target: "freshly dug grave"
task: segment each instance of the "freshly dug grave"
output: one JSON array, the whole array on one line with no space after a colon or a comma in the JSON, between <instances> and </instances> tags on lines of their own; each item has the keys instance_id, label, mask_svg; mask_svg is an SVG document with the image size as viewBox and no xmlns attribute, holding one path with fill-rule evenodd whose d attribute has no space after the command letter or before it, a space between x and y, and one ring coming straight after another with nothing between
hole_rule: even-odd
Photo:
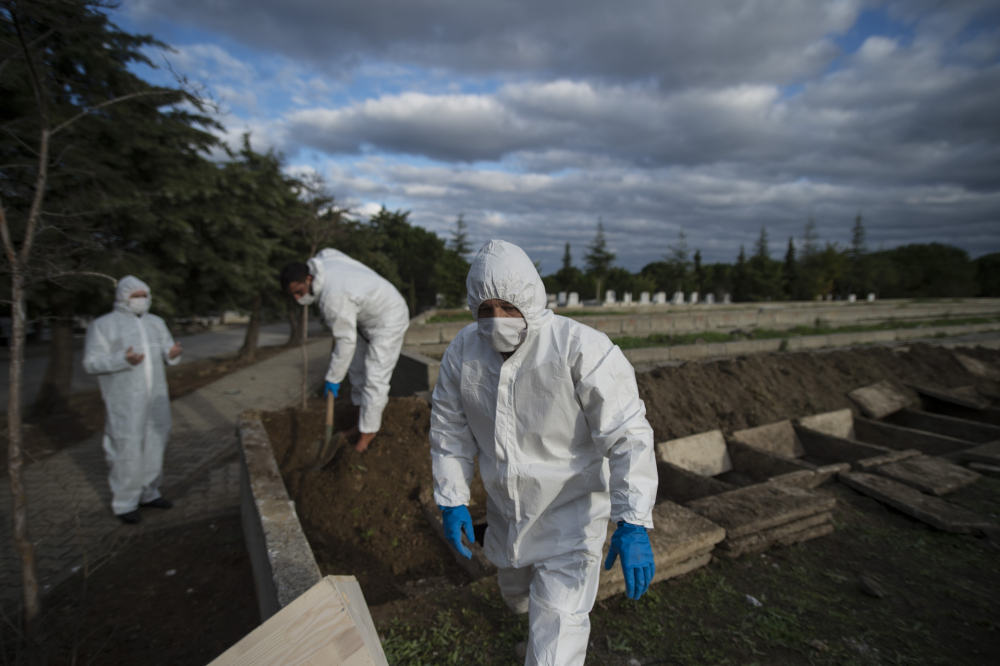
<instances>
[{"instance_id":1,"label":"freshly dug grave","mask_svg":"<svg viewBox=\"0 0 1000 666\"><path fill-rule=\"evenodd\" d=\"M383 418L383 429L369 451L362 455L346 446L328 468L317 472L305 471L308 461L298 455L324 435L325 402L314 399L305 412L292 409L262 415L275 455L323 574L351 574L357 576L371 607L465 583L469 579L427 524L419 498L420 488L431 483L428 434L430 408L419 398L391 399ZM760 355L713 362L690 362L678 367L660 368L638 375L638 383L657 442L718 428L729 431L851 406L845 392L865 384L887 379L950 387L977 383L975 378L946 349L916 344L910 349L871 348L824 352ZM337 400L336 431L349 429L356 418L348 399ZM485 492L477 480L470 509L477 523L485 510ZM981 349L976 356L1000 369L1000 353Z\"/></svg>"},{"instance_id":2,"label":"freshly dug grave","mask_svg":"<svg viewBox=\"0 0 1000 666\"><path fill-rule=\"evenodd\" d=\"M661 367L638 375L638 384L657 442L719 428L728 432L826 411L855 407L845 394L854 388L884 379L941 387L979 385L983 380L968 372L948 349L923 343L904 348L870 347L839 351L754 355L709 362L691 362L675 367ZM979 348L974 353L976 358L1000 368L1000 352Z\"/></svg>"},{"instance_id":3,"label":"freshly dug grave","mask_svg":"<svg viewBox=\"0 0 1000 666\"><path fill-rule=\"evenodd\" d=\"M278 464L322 573L356 575L371 606L469 582L468 577L426 521L419 497L421 488L432 483L430 452L428 437L430 409L425 400L411 397L391 399L384 413L381 431L367 452L360 454L347 444L324 470L308 471L309 444L324 437L325 400L311 400L306 411L292 409L262 414ZM356 416L348 398L335 401L335 431L347 430L355 424ZM485 515L485 491L477 477L470 510L475 521Z\"/></svg>"}]
</instances>

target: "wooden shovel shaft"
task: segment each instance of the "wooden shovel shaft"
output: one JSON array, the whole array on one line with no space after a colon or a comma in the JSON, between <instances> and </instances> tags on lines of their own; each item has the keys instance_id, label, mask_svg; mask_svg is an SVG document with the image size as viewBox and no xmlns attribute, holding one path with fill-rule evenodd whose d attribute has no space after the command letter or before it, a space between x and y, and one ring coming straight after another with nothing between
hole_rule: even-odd
<instances>
[{"instance_id":1,"label":"wooden shovel shaft","mask_svg":"<svg viewBox=\"0 0 1000 666\"><path fill-rule=\"evenodd\" d=\"M334 397L331 391L327 396L327 403L325 437L325 443L328 447L332 437L334 420Z\"/></svg>"}]
</instances>

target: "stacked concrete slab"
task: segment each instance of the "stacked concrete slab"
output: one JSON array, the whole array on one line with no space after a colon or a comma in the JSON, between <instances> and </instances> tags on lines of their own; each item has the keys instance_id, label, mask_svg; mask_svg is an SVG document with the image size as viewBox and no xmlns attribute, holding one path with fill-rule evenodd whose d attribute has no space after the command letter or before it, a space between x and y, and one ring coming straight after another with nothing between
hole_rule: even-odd
<instances>
[{"instance_id":1,"label":"stacked concrete slab","mask_svg":"<svg viewBox=\"0 0 1000 666\"><path fill-rule=\"evenodd\" d=\"M808 468L791 458L785 459L768 450L756 450L740 442L726 441L721 431L716 430L656 444L661 494L685 502L689 510L725 528L726 538L718 545L722 553L735 557L750 552L760 552L776 545L788 545L827 534L832 531L831 512L835 502L832 498L812 490L840 468L821 470Z\"/></svg>"}]
</instances>

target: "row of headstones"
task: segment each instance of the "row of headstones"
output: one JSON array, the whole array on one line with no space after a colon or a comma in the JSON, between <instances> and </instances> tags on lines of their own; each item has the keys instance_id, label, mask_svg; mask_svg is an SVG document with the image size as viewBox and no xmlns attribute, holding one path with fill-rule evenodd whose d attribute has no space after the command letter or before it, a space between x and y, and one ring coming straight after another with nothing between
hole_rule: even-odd
<instances>
[{"instance_id":1,"label":"row of headstones","mask_svg":"<svg viewBox=\"0 0 1000 666\"><path fill-rule=\"evenodd\" d=\"M560 292L556 294L547 294L548 303L549 307L572 307L581 305L578 292ZM715 304L715 294L707 294L703 301L699 300L699 292L692 292L686 301L684 292L676 291L669 303L673 304L697 304L701 302L708 304ZM664 305L668 303L666 292L657 292L651 296L650 292L641 292L637 305ZM618 304L615 290L606 290L604 305L614 305ZM636 303L631 292L624 292L621 305L632 305ZM726 304L731 303L731 294L725 293L721 302Z\"/></svg>"},{"instance_id":2,"label":"row of headstones","mask_svg":"<svg viewBox=\"0 0 1000 666\"><path fill-rule=\"evenodd\" d=\"M572 307L581 305L578 292L560 292L556 294L547 294L548 307ZM694 305L700 302L710 305L715 303L715 295L711 293L707 294L701 302L699 292L691 292L686 301L684 292L678 291L673 294L670 304L677 305L687 304ZM639 298L638 305L664 305L668 303L666 292L657 292L651 296L649 292L641 292ZM604 305L617 305L616 294L615 290L606 290ZM634 304L632 292L624 292L621 304L626 306ZM732 303L730 293L724 293L721 303L726 304ZM875 293L869 293L866 300L873 303L876 299ZM857 302L856 294L849 294L847 300L849 302ZM828 294L824 300L833 300L833 296ZM818 295L817 300L822 299Z\"/></svg>"}]
</instances>

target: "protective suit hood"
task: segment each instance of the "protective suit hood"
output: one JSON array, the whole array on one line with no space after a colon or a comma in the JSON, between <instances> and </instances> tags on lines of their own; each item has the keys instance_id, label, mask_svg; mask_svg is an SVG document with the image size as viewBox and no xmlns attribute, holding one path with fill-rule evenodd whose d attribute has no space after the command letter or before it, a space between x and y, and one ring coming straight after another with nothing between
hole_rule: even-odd
<instances>
[{"instance_id":1,"label":"protective suit hood","mask_svg":"<svg viewBox=\"0 0 1000 666\"><path fill-rule=\"evenodd\" d=\"M129 296L136 291L142 290L146 291L151 300L151 289L145 282L131 275L127 275L119 280L116 288L115 297L114 309L123 313L132 314L128 307Z\"/></svg>"},{"instance_id":2,"label":"protective suit hood","mask_svg":"<svg viewBox=\"0 0 1000 666\"><path fill-rule=\"evenodd\" d=\"M485 300L498 299L509 302L519 309L526 319L529 332L535 328L534 324L546 313L546 297L544 285L532 262L520 247L502 240L490 240L481 248L473 262L467 278L468 305L475 317L480 306Z\"/></svg>"}]
</instances>

